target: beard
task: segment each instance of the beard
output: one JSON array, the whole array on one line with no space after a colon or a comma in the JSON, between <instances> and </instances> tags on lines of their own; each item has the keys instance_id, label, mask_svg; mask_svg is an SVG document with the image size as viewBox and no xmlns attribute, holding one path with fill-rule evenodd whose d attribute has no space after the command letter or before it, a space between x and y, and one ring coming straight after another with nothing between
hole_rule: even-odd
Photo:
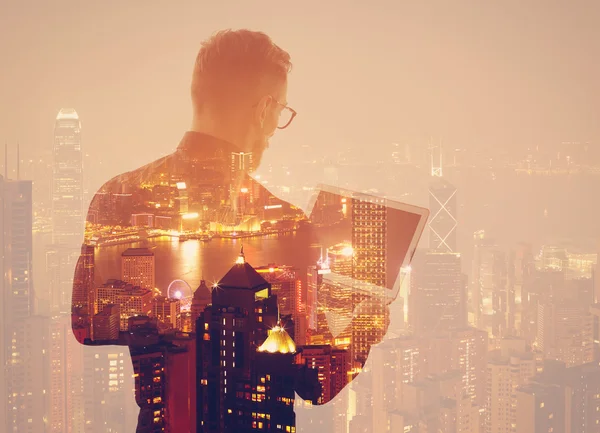
<instances>
[{"instance_id":1,"label":"beard","mask_svg":"<svg viewBox=\"0 0 600 433\"><path fill-rule=\"evenodd\" d=\"M269 146L269 137L263 136L255 141L252 147L253 161L253 171L255 171L259 168L262 158L263 153Z\"/></svg>"}]
</instances>

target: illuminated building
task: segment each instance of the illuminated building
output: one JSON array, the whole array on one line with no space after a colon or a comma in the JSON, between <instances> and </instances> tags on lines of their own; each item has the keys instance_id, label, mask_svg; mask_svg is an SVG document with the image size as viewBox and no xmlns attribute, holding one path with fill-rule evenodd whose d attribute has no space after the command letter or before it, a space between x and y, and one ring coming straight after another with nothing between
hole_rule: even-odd
<instances>
[{"instance_id":1,"label":"illuminated building","mask_svg":"<svg viewBox=\"0 0 600 433\"><path fill-rule=\"evenodd\" d=\"M251 266L246 262L242 251L235 264L213 288L211 302L197 320L198 361L197 366L197 398L198 433L230 431L242 432L259 430L268 431L295 431L294 390L304 397L311 391L310 383L319 383L305 379L311 375L296 365L297 353L295 344L284 329L278 325L279 315L276 296L272 296L271 285ZM301 380L297 373L302 373L307 377Z\"/></svg>"},{"instance_id":2,"label":"illuminated building","mask_svg":"<svg viewBox=\"0 0 600 433\"><path fill-rule=\"evenodd\" d=\"M139 286L143 288L151 290L155 288L155 257L153 252L147 248L129 248L122 253L121 260L121 279L126 282L130 283L135 286Z\"/></svg>"},{"instance_id":3,"label":"illuminated building","mask_svg":"<svg viewBox=\"0 0 600 433\"><path fill-rule=\"evenodd\" d=\"M529 293L531 289L535 268L531 246L526 244L519 244L517 248L511 250L508 261L507 288L508 303L507 304L508 309L507 326L509 331L513 336L525 330L527 318L525 312L530 308L528 300Z\"/></svg>"},{"instance_id":4,"label":"illuminated building","mask_svg":"<svg viewBox=\"0 0 600 433\"><path fill-rule=\"evenodd\" d=\"M544 301L538 304L537 336L536 340L537 346L544 355L544 359L552 359L564 362L568 367L580 365L591 362L594 356L593 333L593 318L589 308L574 301L563 300L559 302Z\"/></svg>"},{"instance_id":5,"label":"illuminated building","mask_svg":"<svg viewBox=\"0 0 600 433\"><path fill-rule=\"evenodd\" d=\"M119 339L120 321L120 309L118 304L107 304L100 312L94 316L93 325L93 341L115 341Z\"/></svg>"},{"instance_id":6,"label":"illuminated building","mask_svg":"<svg viewBox=\"0 0 600 433\"><path fill-rule=\"evenodd\" d=\"M327 257L325 259L321 256L316 265L310 265L307 270L307 285L306 296L307 300L306 305L307 325L307 329L316 332L318 329L318 315L319 295L323 282L322 274L330 273L329 264Z\"/></svg>"},{"instance_id":7,"label":"illuminated building","mask_svg":"<svg viewBox=\"0 0 600 433\"><path fill-rule=\"evenodd\" d=\"M321 385L321 394L319 398L319 403L321 404L329 402L333 396L338 394L348 382L348 374L350 371L350 363L349 352L346 350L333 348L329 345L311 345L302 347L301 358L303 363L309 368L318 370L318 380Z\"/></svg>"},{"instance_id":8,"label":"illuminated building","mask_svg":"<svg viewBox=\"0 0 600 433\"><path fill-rule=\"evenodd\" d=\"M120 306L121 322L121 330L124 331L128 330L129 317L149 315L152 313L152 302L153 296L151 291L120 280L110 279L101 286L96 288L96 296L94 313L96 314L109 304L117 304Z\"/></svg>"},{"instance_id":9,"label":"illuminated building","mask_svg":"<svg viewBox=\"0 0 600 433\"><path fill-rule=\"evenodd\" d=\"M553 431L557 432L584 433L597 431L600 423L600 366L597 362L593 362L567 368L563 362L551 361L544 361L543 373L534 377L531 383L518 389L517 422L517 432L525 431L534 433Z\"/></svg>"},{"instance_id":10,"label":"illuminated building","mask_svg":"<svg viewBox=\"0 0 600 433\"><path fill-rule=\"evenodd\" d=\"M410 289L408 315L410 328L419 335L428 332L464 327L467 323L467 303L466 280L461 270L461 257L458 253L434 251L422 251L417 253L411 267Z\"/></svg>"},{"instance_id":11,"label":"illuminated building","mask_svg":"<svg viewBox=\"0 0 600 433\"><path fill-rule=\"evenodd\" d=\"M486 410L485 433L515 432L520 431L516 429L517 423L517 388L528 383L531 378L536 374L536 365L533 353L526 351L526 341L522 339L502 339L500 343L501 349L490 353L487 368L487 395Z\"/></svg>"},{"instance_id":12,"label":"illuminated building","mask_svg":"<svg viewBox=\"0 0 600 433\"><path fill-rule=\"evenodd\" d=\"M505 252L501 251L493 239L486 237L484 231L479 231L474 234L475 244L473 263L472 299L475 315L474 319L476 326L482 329L487 329L490 336L500 337L506 326L506 313L508 309L507 284L507 273L508 269Z\"/></svg>"},{"instance_id":13,"label":"illuminated building","mask_svg":"<svg viewBox=\"0 0 600 433\"><path fill-rule=\"evenodd\" d=\"M81 253L76 266L73 279L73 292L72 299L73 313L76 309L83 308L82 314L93 314L94 296L95 261L95 252L93 246L83 245L81 248Z\"/></svg>"},{"instance_id":14,"label":"illuminated building","mask_svg":"<svg viewBox=\"0 0 600 433\"><path fill-rule=\"evenodd\" d=\"M564 390L559 385L538 383L534 382L520 387L516 390L516 427L519 431L534 433L538 433L557 432L564 431L565 423L565 401Z\"/></svg>"},{"instance_id":15,"label":"illuminated building","mask_svg":"<svg viewBox=\"0 0 600 433\"><path fill-rule=\"evenodd\" d=\"M255 269L265 280L271 284L272 293L277 296L278 306L280 315L291 315L294 325L294 337L296 342L300 345L305 343L306 335L306 294L296 269L289 266L281 266L274 264L270 264L266 266L256 267Z\"/></svg>"},{"instance_id":16,"label":"illuminated building","mask_svg":"<svg viewBox=\"0 0 600 433\"><path fill-rule=\"evenodd\" d=\"M131 219L131 225L135 227L147 227L151 228L154 227L154 215L152 214L146 213L142 213L140 214L132 214Z\"/></svg>"},{"instance_id":17,"label":"illuminated building","mask_svg":"<svg viewBox=\"0 0 600 433\"><path fill-rule=\"evenodd\" d=\"M83 200L83 187L82 178L83 162L81 144L81 125L79 117L74 109L62 108L56 118L54 133L54 153L52 191L53 200L52 210L53 244L73 248L79 248L84 227Z\"/></svg>"},{"instance_id":18,"label":"illuminated building","mask_svg":"<svg viewBox=\"0 0 600 433\"><path fill-rule=\"evenodd\" d=\"M439 161L434 161L434 156L433 148L430 148L431 152L431 171L432 179L429 186L429 202L430 216L428 224L430 237L429 240L429 248L435 250L446 252L457 252L456 236L457 218L457 202L456 197L457 189L445 179L443 178L442 155L442 150L440 145L439 150Z\"/></svg>"},{"instance_id":19,"label":"illuminated building","mask_svg":"<svg viewBox=\"0 0 600 433\"><path fill-rule=\"evenodd\" d=\"M352 237L352 279L381 287L381 292L372 294L368 297L357 290L352 290L352 301L353 311L351 344L353 355L353 361L363 364L366 360L370 347L382 340L389 320L383 300L384 291L390 276L386 274L388 257L387 244L387 208L385 204L385 199L374 197L352 198L351 209ZM360 303L361 307L358 311L354 310Z\"/></svg>"},{"instance_id":20,"label":"illuminated building","mask_svg":"<svg viewBox=\"0 0 600 433\"><path fill-rule=\"evenodd\" d=\"M443 374L453 370L458 370L461 376L460 385L461 395L467 395L478 407L484 407L486 399L486 374L488 343L488 335L486 331L470 327L444 332L440 332L430 340L429 363L429 374Z\"/></svg>"},{"instance_id":21,"label":"illuminated building","mask_svg":"<svg viewBox=\"0 0 600 433\"><path fill-rule=\"evenodd\" d=\"M181 302L177 299L171 299L160 296L154 298L152 310L153 316L157 318L163 327L167 329L181 330L182 323L181 312Z\"/></svg>"},{"instance_id":22,"label":"illuminated building","mask_svg":"<svg viewBox=\"0 0 600 433\"><path fill-rule=\"evenodd\" d=\"M32 181L10 180L0 175L0 275L0 303L2 304L0 313L0 361L2 366L0 374L1 385L0 408L0 422L3 428L6 419L6 431L12 431L12 426L17 418L24 415L14 413L11 409L15 403L14 399L20 396L10 396L11 386L14 391L25 391L25 387L32 386L31 382L18 383L14 380L21 375L27 375L31 366L23 363L40 359L36 358L25 358L18 364L14 354L21 356L30 356L18 351L16 345L24 345L30 335L27 333L32 323L26 321L34 312L34 298L32 275ZM23 347L24 352L30 347ZM27 330L22 329L26 326Z\"/></svg>"},{"instance_id":23,"label":"illuminated building","mask_svg":"<svg viewBox=\"0 0 600 433\"><path fill-rule=\"evenodd\" d=\"M4 309L2 316L5 323L9 324L16 320L30 316L34 311L34 297L32 275L32 181L8 180L0 177L0 196L3 206L0 210L0 221L2 229L1 233L3 265L3 275L10 276L2 279L2 301Z\"/></svg>"}]
</instances>

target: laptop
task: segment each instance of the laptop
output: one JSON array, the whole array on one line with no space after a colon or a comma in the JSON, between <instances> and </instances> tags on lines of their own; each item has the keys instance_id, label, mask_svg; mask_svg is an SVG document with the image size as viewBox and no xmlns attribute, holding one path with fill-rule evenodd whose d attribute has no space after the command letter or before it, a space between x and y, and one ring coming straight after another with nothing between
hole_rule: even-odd
<instances>
[{"instance_id":1,"label":"laptop","mask_svg":"<svg viewBox=\"0 0 600 433\"><path fill-rule=\"evenodd\" d=\"M323 275L323 282L339 285L350 286L352 290L363 293L367 299L376 297L388 305L396 299L429 217L428 209L404 203L387 197L367 194L320 183L309 204L310 218L313 225L325 227L318 241L325 252L344 246L351 262L351 267L346 266L343 270L333 269ZM335 224L335 229L327 227Z\"/></svg>"}]
</instances>

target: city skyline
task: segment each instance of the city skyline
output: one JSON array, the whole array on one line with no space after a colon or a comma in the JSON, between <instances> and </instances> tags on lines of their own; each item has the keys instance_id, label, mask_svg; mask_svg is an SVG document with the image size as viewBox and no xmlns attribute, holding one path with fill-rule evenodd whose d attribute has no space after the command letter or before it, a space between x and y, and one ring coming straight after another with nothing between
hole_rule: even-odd
<instances>
[{"instance_id":1,"label":"city skyline","mask_svg":"<svg viewBox=\"0 0 600 433\"><path fill-rule=\"evenodd\" d=\"M6 144L0 176L0 301L0 430L60 433L180 432L264 431L358 433L432 432L455 433L589 433L600 423L600 205L595 199L600 183L599 75L600 7L596 2L527 4L421 4L383 2L381 9L367 4L227 5L113 3L104 4L11 6L0 17L0 52L9 66L0 87L0 142ZM217 28L260 28L290 53L289 92L269 94L274 106L292 114L294 126L276 134L262 158L262 136L251 146L230 135L231 143L191 131L189 70L201 42ZM398 201L430 210L430 217L417 246L398 234L421 229L389 210ZM290 123L281 116L273 128Z\"/></svg>"}]
</instances>

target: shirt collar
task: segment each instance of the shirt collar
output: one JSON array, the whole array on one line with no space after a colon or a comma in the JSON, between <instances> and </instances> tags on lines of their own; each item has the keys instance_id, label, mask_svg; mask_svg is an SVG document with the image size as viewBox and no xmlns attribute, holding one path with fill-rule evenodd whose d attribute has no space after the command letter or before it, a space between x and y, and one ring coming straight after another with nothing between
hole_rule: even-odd
<instances>
[{"instance_id":1,"label":"shirt collar","mask_svg":"<svg viewBox=\"0 0 600 433\"><path fill-rule=\"evenodd\" d=\"M194 131L187 131L184 135L177 148L177 152L189 156L212 156L219 150L229 152L239 152L239 149L234 144L205 133Z\"/></svg>"}]
</instances>

